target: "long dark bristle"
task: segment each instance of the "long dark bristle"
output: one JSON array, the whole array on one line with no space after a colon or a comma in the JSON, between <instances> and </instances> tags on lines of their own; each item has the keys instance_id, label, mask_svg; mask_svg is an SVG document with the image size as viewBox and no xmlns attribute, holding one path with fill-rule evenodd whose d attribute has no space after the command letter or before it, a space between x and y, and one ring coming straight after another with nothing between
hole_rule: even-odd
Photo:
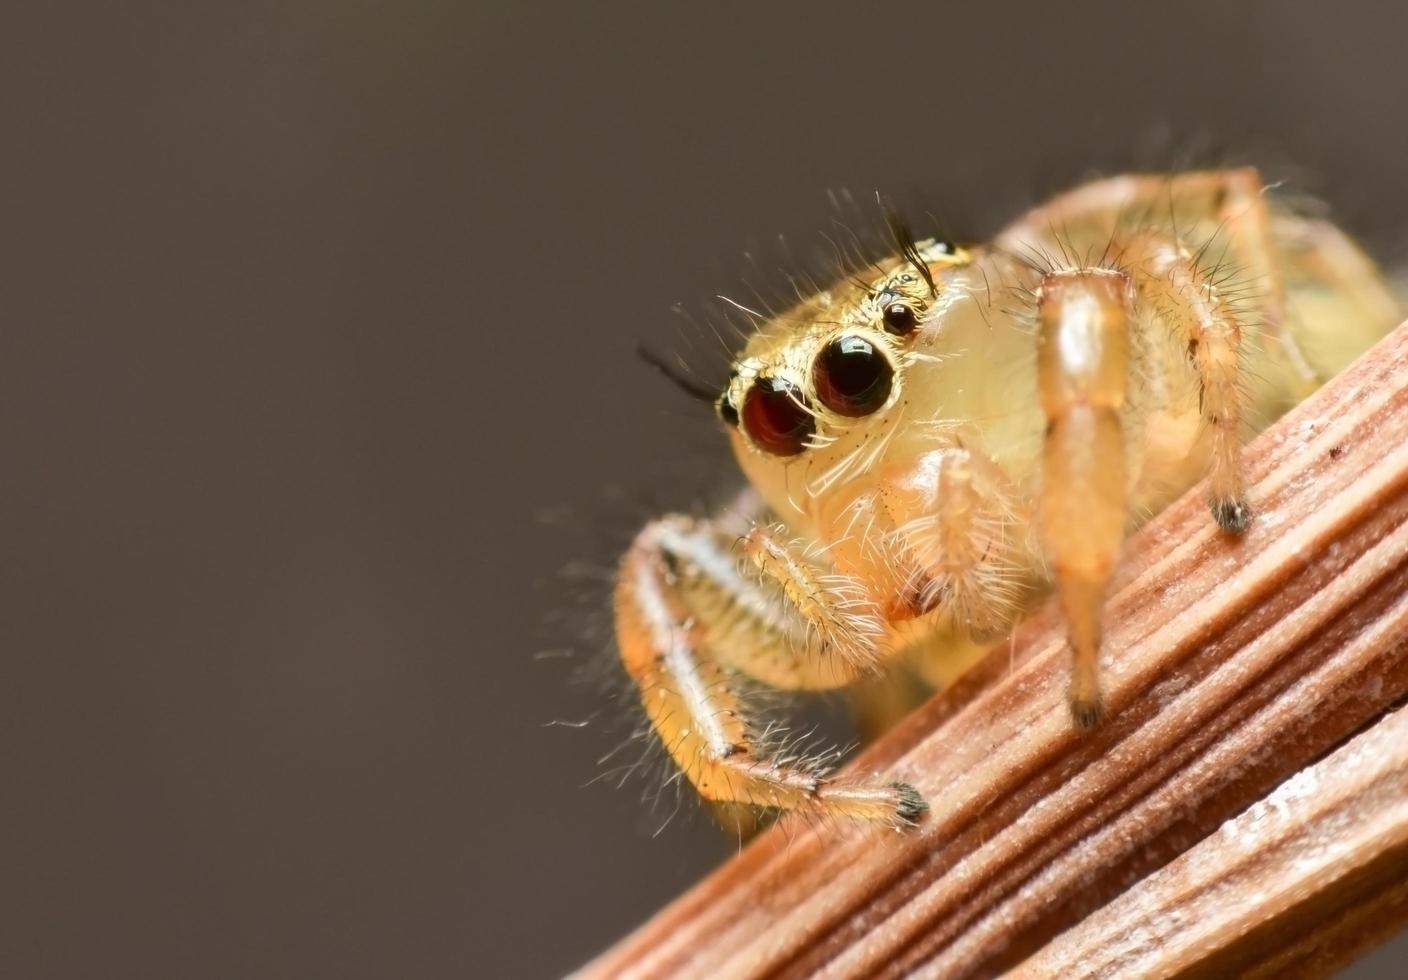
<instances>
[{"instance_id":1,"label":"long dark bristle","mask_svg":"<svg viewBox=\"0 0 1408 980\"><path fill-rule=\"evenodd\" d=\"M636 353L639 358L654 368L686 394L695 399L710 404L715 402L719 393L699 381L684 374L680 366L671 363L663 357L641 344L637 344Z\"/></svg>"},{"instance_id":2,"label":"long dark bristle","mask_svg":"<svg viewBox=\"0 0 1408 980\"><path fill-rule=\"evenodd\" d=\"M926 283L931 296L936 295L936 286L928 266L919 253L917 243L909 227L901 215L891 207L885 206L885 220L895 244L900 253L913 267Z\"/></svg>"}]
</instances>

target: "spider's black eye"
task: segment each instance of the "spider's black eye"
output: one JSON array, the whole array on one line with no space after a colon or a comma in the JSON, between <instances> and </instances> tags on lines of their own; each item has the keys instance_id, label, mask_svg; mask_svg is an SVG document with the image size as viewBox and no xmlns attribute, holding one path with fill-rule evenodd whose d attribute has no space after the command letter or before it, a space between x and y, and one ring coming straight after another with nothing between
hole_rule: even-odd
<instances>
[{"instance_id":1,"label":"spider's black eye","mask_svg":"<svg viewBox=\"0 0 1408 980\"><path fill-rule=\"evenodd\" d=\"M918 327L918 318L912 307L905 303L897 302L887 306L882 315L886 331L898 336L904 336L913 332Z\"/></svg>"},{"instance_id":2,"label":"spider's black eye","mask_svg":"<svg viewBox=\"0 0 1408 980\"><path fill-rule=\"evenodd\" d=\"M865 338L853 335L840 337L827 344L817 356L813 366L813 382L819 399L826 407L840 415L853 418L871 414L885 404L891 392L894 370L887 357Z\"/></svg>"},{"instance_id":3,"label":"spider's black eye","mask_svg":"<svg viewBox=\"0 0 1408 980\"><path fill-rule=\"evenodd\" d=\"M716 401L716 409L721 420L730 427L737 427L739 423L739 415L726 391Z\"/></svg>"},{"instance_id":4,"label":"spider's black eye","mask_svg":"<svg viewBox=\"0 0 1408 980\"><path fill-rule=\"evenodd\" d=\"M815 427L814 417L807 407L803 393L787 381L777 378L758 378L746 396L742 411L742 424L748 435L757 446L774 455L791 456L802 452Z\"/></svg>"}]
</instances>

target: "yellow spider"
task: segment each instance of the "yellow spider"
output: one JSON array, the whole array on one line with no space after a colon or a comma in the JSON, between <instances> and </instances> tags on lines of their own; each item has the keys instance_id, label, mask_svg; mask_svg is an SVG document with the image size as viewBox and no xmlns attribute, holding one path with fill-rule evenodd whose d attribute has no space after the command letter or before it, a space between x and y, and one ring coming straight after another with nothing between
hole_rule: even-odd
<instances>
[{"instance_id":1,"label":"yellow spider","mask_svg":"<svg viewBox=\"0 0 1408 980\"><path fill-rule=\"evenodd\" d=\"M1099 179L1060 196L1015 221L988 244L967 248L913 239L895 222L898 253L760 323L739 354L716 407L741 467L761 503L754 511L707 520L669 515L644 527L623 559L614 595L619 654L660 740L701 796L710 801L844 816L904 826L924 812L924 800L908 785L831 780L814 763L775 761L740 708L738 674L777 688L820 691L855 684L907 656L962 658L1001 635L1049 584L1058 592L1074 657L1069 701L1077 724L1094 727L1102 716L1098 663L1104 594L1126 534L1205 476L1211 519L1233 535L1255 518L1240 468L1240 445L1347 364L1398 322L1400 307L1371 261L1334 225L1277 207L1253 169Z\"/></svg>"}]
</instances>

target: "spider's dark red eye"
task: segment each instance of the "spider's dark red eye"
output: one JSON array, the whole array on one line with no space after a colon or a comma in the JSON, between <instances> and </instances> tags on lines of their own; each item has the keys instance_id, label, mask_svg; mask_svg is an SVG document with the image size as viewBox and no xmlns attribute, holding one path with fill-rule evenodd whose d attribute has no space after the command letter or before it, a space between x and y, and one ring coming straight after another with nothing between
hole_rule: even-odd
<instances>
[{"instance_id":1,"label":"spider's dark red eye","mask_svg":"<svg viewBox=\"0 0 1408 980\"><path fill-rule=\"evenodd\" d=\"M918 327L918 318L912 307L905 303L897 302L886 307L883 314L884 327L889 333L900 336L904 336L913 332Z\"/></svg>"},{"instance_id":2,"label":"spider's dark red eye","mask_svg":"<svg viewBox=\"0 0 1408 980\"><path fill-rule=\"evenodd\" d=\"M805 397L795 386L780 378L758 378L746 396L741 414L743 427L754 443L767 452L781 456L797 455L805 449L807 440L814 431L816 421L806 406Z\"/></svg>"},{"instance_id":3,"label":"spider's dark red eye","mask_svg":"<svg viewBox=\"0 0 1408 980\"><path fill-rule=\"evenodd\" d=\"M889 360L874 344L862 337L852 335L837 338L828 343L817 356L813 366L813 382L819 399L826 407L840 415L853 418L871 414L885 404L891 392L893 377L893 368Z\"/></svg>"}]
</instances>

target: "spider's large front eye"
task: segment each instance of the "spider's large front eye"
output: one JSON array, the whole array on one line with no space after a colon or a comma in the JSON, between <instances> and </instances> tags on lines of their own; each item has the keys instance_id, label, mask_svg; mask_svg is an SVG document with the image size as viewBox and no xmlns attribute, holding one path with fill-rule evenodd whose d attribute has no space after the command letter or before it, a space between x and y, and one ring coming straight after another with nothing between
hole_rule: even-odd
<instances>
[{"instance_id":1,"label":"spider's large front eye","mask_svg":"<svg viewBox=\"0 0 1408 980\"><path fill-rule=\"evenodd\" d=\"M853 418L871 414L885 404L891 392L894 370L887 357L871 342L862 337L852 335L834 339L818 354L813 366L813 382L819 399L826 407L840 415Z\"/></svg>"},{"instance_id":2,"label":"spider's large front eye","mask_svg":"<svg viewBox=\"0 0 1408 980\"><path fill-rule=\"evenodd\" d=\"M756 445L774 455L791 456L802 452L815 427L815 420L801 391L787 381L777 378L758 378L746 396L742 412L743 427Z\"/></svg>"}]
</instances>

